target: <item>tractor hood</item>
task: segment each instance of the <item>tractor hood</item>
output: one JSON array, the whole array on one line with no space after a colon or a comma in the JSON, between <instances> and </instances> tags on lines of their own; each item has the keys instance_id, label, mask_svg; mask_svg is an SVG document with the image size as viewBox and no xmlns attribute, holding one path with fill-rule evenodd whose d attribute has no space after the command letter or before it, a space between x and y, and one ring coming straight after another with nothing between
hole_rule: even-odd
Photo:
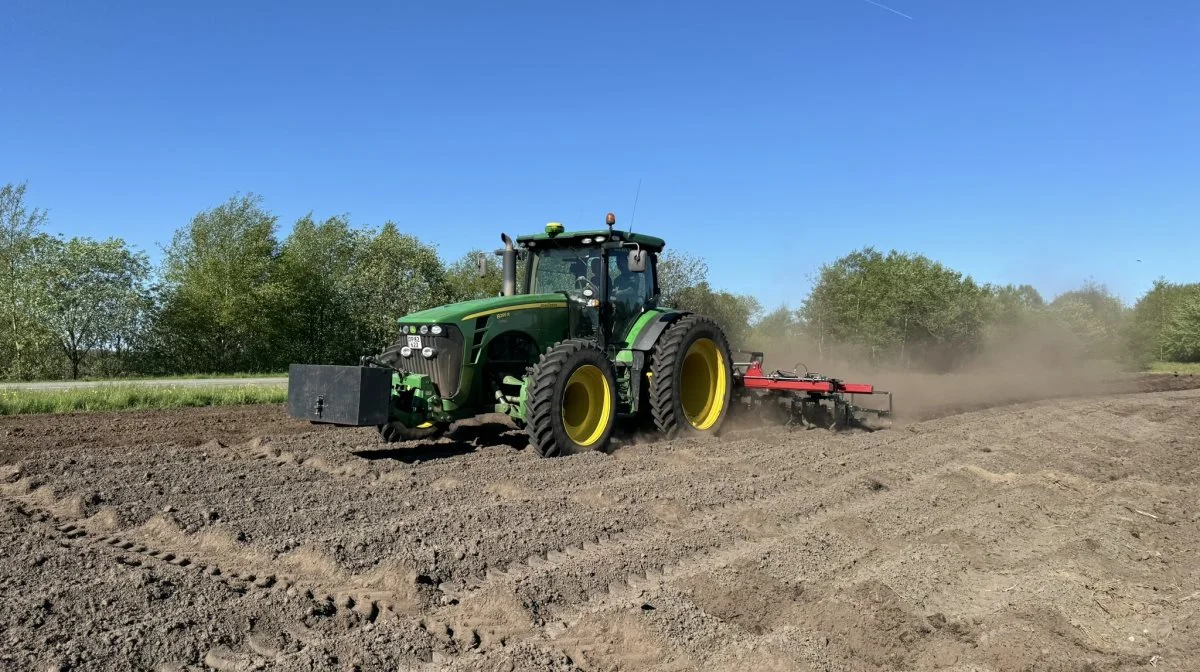
<instances>
[{"instance_id":1,"label":"tractor hood","mask_svg":"<svg viewBox=\"0 0 1200 672\"><path fill-rule=\"evenodd\" d=\"M566 297L562 294L548 294L501 296L473 300L449 304L409 314L399 320L400 324L449 323L476 319L485 316L527 309L557 308L566 306Z\"/></svg>"}]
</instances>

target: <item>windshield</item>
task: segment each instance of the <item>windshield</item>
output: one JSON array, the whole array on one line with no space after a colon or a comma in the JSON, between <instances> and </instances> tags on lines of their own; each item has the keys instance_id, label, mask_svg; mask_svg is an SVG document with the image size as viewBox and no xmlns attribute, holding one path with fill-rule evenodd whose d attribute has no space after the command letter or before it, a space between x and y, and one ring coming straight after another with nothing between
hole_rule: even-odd
<instances>
[{"instance_id":1,"label":"windshield","mask_svg":"<svg viewBox=\"0 0 1200 672\"><path fill-rule=\"evenodd\" d=\"M564 292L577 293L590 287L597 295L600 271L600 257L597 250L581 248L538 249L533 255L529 293L537 294Z\"/></svg>"}]
</instances>

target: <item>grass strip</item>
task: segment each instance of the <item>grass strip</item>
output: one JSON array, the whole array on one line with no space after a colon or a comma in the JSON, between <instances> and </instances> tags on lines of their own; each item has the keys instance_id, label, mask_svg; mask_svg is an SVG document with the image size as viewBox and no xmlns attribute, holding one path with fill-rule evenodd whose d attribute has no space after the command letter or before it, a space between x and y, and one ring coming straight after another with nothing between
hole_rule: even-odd
<instances>
[{"instance_id":1,"label":"grass strip","mask_svg":"<svg viewBox=\"0 0 1200 672\"><path fill-rule=\"evenodd\" d=\"M86 377L80 378L81 381L92 382L109 382L114 383L137 382L145 380L185 380L208 379L229 379L232 383L239 379L250 378L260 378L287 377L288 371L280 372L244 373L195 373L154 376L130 376L114 378L94 377ZM60 382L57 380L47 380L46 382Z\"/></svg>"},{"instance_id":2,"label":"grass strip","mask_svg":"<svg viewBox=\"0 0 1200 672\"><path fill-rule=\"evenodd\" d=\"M0 390L0 416L33 413L61 413L79 411L108 411L134 409L162 409L204 406L281 403L287 400L287 387L278 385L239 385L204 387L168 386L154 386L122 383L83 389L59 390Z\"/></svg>"}]
</instances>

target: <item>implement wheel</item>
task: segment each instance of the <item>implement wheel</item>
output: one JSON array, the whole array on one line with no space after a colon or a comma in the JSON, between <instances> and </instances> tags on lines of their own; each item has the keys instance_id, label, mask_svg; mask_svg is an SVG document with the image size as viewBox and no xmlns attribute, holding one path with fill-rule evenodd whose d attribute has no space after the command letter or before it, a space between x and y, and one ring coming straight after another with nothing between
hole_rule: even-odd
<instances>
[{"instance_id":1,"label":"implement wheel","mask_svg":"<svg viewBox=\"0 0 1200 672\"><path fill-rule=\"evenodd\" d=\"M445 431L446 427L431 423L427 423L414 427L407 427L397 421L377 426L383 442L391 443L405 441L413 441L437 438Z\"/></svg>"},{"instance_id":2,"label":"implement wheel","mask_svg":"<svg viewBox=\"0 0 1200 672\"><path fill-rule=\"evenodd\" d=\"M613 429L617 408L615 376L611 362L592 342L580 340L565 340L547 349L530 373L526 422L530 445L543 458L606 448Z\"/></svg>"},{"instance_id":3,"label":"implement wheel","mask_svg":"<svg viewBox=\"0 0 1200 672\"><path fill-rule=\"evenodd\" d=\"M730 351L724 334L716 323L705 317L690 315L682 318L660 335L652 354L650 372L650 408L657 429L667 437L716 435L728 414L733 380Z\"/></svg>"}]
</instances>

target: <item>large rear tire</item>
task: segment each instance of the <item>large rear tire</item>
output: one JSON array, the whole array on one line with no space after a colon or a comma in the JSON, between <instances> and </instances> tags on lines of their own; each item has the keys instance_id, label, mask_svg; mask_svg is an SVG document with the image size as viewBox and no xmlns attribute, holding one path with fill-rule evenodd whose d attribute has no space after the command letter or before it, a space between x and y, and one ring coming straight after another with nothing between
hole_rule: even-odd
<instances>
[{"instance_id":1,"label":"large rear tire","mask_svg":"<svg viewBox=\"0 0 1200 672\"><path fill-rule=\"evenodd\" d=\"M650 371L650 409L656 428L667 437L714 435L718 433L729 412L733 380L730 350L724 333L712 319L688 314L661 334L652 352Z\"/></svg>"},{"instance_id":2,"label":"large rear tire","mask_svg":"<svg viewBox=\"0 0 1200 672\"><path fill-rule=\"evenodd\" d=\"M526 420L530 446L542 457L550 457L606 448L611 437L617 410L615 374L611 363L601 350L588 340L564 340L548 349L534 366L530 375Z\"/></svg>"}]
</instances>

